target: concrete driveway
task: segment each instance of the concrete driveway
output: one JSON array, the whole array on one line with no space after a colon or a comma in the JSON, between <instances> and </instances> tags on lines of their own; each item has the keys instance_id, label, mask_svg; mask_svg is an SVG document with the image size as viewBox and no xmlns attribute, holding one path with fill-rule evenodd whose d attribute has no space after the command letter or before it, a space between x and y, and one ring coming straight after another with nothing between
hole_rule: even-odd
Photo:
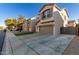
<instances>
[{"instance_id":1,"label":"concrete driveway","mask_svg":"<svg viewBox=\"0 0 79 59\"><path fill-rule=\"evenodd\" d=\"M74 37L74 35L60 35L56 36L56 37L50 34L42 35L44 34L34 34L31 36L32 35L26 36L19 36L19 39L27 45L38 54L44 55L48 54L46 55L60 55L64 53L64 51Z\"/></svg>"}]
</instances>

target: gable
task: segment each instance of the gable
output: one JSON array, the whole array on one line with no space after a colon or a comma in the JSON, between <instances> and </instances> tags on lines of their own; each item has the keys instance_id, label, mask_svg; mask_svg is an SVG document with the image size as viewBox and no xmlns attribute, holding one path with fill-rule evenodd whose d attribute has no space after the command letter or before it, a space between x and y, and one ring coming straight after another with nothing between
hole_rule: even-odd
<instances>
[{"instance_id":1,"label":"gable","mask_svg":"<svg viewBox=\"0 0 79 59\"><path fill-rule=\"evenodd\" d=\"M40 13L41 13L48 9L52 9L53 11L53 5L55 4L49 4L45 5L41 8Z\"/></svg>"},{"instance_id":2,"label":"gable","mask_svg":"<svg viewBox=\"0 0 79 59\"><path fill-rule=\"evenodd\" d=\"M53 7L53 12L58 11L60 11L55 7Z\"/></svg>"}]
</instances>

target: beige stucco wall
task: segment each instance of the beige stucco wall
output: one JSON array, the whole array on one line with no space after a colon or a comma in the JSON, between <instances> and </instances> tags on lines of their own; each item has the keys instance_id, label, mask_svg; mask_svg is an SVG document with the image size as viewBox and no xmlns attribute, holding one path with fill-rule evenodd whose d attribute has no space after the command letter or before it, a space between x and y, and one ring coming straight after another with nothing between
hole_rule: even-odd
<instances>
[{"instance_id":1,"label":"beige stucco wall","mask_svg":"<svg viewBox=\"0 0 79 59\"><path fill-rule=\"evenodd\" d=\"M54 25L53 34L54 36L55 34L55 36L59 34L60 34L60 29L63 25L63 20L59 12L57 10L56 13L55 11L53 15L55 23Z\"/></svg>"},{"instance_id":2,"label":"beige stucco wall","mask_svg":"<svg viewBox=\"0 0 79 59\"><path fill-rule=\"evenodd\" d=\"M22 30L28 32L27 26L28 25L24 23L22 27L24 29Z\"/></svg>"},{"instance_id":3,"label":"beige stucco wall","mask_svg":"<svg viewBox=\"0 0 79 59\"><path fill-rule=\"evenodd\" d=\"M64 11L66 10L60 10L62 11L59 10L55 7L53 7L53 17L55 22L53 30L53 35L55 35L55 36L59 34L60 34L60 29L63 25L65 27L68 22L68 17L66 12ZM66 16L66 19L63 17Z\"/></svg>"},{"instance_id":4,"label":"beige stucco wall","mask_svg":"<svg viewBox=\"0 0 79 59\"><path fill-rule=\"evenodd\" d=\"M28 28L27 22L24 23L22 27L23 29L23 31L30 32L32 32L32 26L33 28L32 22L31 20L29 27Z\"/></svg>"},{"instance_id":5,"label":"beige stucco wall","mask_svg":"<svg viewBox=\"0 0 79 59\"><path fill-rule=\"evenodd\" d=\"M64 22L63 26L66 27L68 23L69 18L64 8L63 10L62 8L61 12L63 19Z\"/></svg>"},{"instance_id":6,"label":"beige stucco wall","mask_svg":"<svg viewBox=\"0 0 79 59\"><path fill-rule=\"evenodd\" d=\"M39 32L39 26L36 26L36 32Z\"/></svg>"},{"instance_id":7,"label":"beige stucco wall","mask_svg":"<svg viewBox=\"0 0 79 59\"><path fill-rule=\"evenodd\" d=\"M54 6L53 8L53 12L54 12L58 11L63 19L62 20L64 21L63 25L65 28L68 23L69 18L67 14L65 9L61 9L61 11L59 10ZM65 18L66 16L66 20Z\"/></svg>"},{"instance_id":8,"label":"beige stucco wall","mask_svg":"<svg viewBox=\"0 0 79 59\"><path fill-rule=\"evenodd\" d=\"M54 5L53 7L53 12L59 11Z\"/></svg>"},{"instance_id":9,"label":"beige stucco wall","mask_svg":"<svg viewBox=\"0 0 79 59\"><path fill-rule=\"evenodd\" d=\"M68 23L67 27L76 27L76 23L74 22L72 23Z\"/></svg>"}]
</instances>

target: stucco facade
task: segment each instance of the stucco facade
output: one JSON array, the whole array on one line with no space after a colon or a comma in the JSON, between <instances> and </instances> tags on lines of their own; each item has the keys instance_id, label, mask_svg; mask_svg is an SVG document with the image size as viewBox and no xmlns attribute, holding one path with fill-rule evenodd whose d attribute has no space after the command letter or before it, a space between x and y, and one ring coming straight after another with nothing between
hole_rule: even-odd
<instances>
[{"instance_id":1,"label":"stucco facade","mask_svg":"<svg viewBox=\"0 0 79 59\"><path fill-rule=\"evenodd\" d=\"M56 4L47 4L43 6L43 8L40 10L40 15L39 15L40 16L40 21L36 24L36 32L49 33L51 32L53 35L55 35L55 36L57 35L60 34L60 29L61 27L66 27L67 24L68 23L69 16L68 17L67 10L66 9L61 9ZM49 15L46 14L48 12ZM45 18L45 16L49 16ZM44 16L44 13L45 13L45 16ZM49 11L47 11L48 9ZM52 29L51 31L50 29ZM47 12L46 11L47 11ZM44 17L43 17L44 16Z\"/></svg>"},{"instance_id":2,"label":"stucco facade","mask_svg":"<svg viewBox=\"0 0 79 59\"><path fill-rule=\"evenodd\" d=\"M29 20L31 21L28 21L26 20L23 25L23 27L22 25L23 31L30 32L36 32L36 24L38 20L36 20L36 17L34 17Z\"/></svg>"},{"instance_id":3,"label":"stucco facade","mask_svg":"<svg viewBox=\"0 0 79 59\"><path fill-rule=\"evenodd\" d=\"M32 32L32 20L26 20L23 25L22 27L23 31L30 32Z\"/></svg>"},{"instance_id":4,"label":"stucco facade","mask_svg":"<svg viewBox=\"0 0 79 59\"><path fill-rule=\"evenodd\" d=\"M72 20L70 21L68 21L67 27L76 27L76 21Z\"/></svg>"}]
</instances>

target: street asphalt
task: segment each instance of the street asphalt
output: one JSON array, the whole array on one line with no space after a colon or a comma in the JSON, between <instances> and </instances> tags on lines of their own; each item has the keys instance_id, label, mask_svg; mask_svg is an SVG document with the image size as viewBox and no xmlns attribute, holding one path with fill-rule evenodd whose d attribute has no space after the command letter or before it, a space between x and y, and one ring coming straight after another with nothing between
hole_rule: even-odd
<instances>
[{"instance_id":1,"label":"street asphalt","mask_svg":"<svg viewBox=\"0 0 79 59\"><path fill-rule=\"evenodd\" d=\"M4 41L5 36L5 32L2 30L0 30L0 55L1 53Z\"/></svg>"}]
</instances>

